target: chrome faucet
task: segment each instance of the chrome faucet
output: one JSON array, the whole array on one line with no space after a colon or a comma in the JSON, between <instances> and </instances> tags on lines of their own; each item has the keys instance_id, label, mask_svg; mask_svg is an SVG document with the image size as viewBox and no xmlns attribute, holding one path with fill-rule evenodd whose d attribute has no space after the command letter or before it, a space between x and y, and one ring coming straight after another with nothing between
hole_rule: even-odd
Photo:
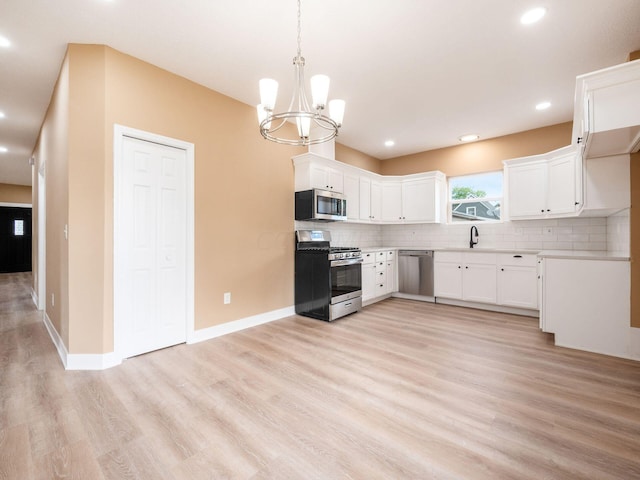
<instances>
[{"instance_id":1,"label":"chrome faucet","mask_svg":"<svg viewBox=\"0 0 640 480\"><path fill-rule=\"evenodd\" d=\"M474 248L474 245L478 244L478 237L479 235L477 227L473 225L470 230L470 248ZM475 240L474 237L474 231L475 233Z\"/></svg>"}]
</instances>

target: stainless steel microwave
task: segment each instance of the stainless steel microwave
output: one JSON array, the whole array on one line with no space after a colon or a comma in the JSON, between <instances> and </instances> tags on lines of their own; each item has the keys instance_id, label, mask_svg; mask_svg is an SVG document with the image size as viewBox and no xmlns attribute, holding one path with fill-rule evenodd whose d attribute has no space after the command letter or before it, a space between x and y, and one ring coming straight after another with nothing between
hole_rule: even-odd
<instances>
[{"instance_id":1,"label":"stainless steel microwave","mask_svg":"<svg viewBox=\"0 0 640 480\"><path fill-rule=\"evenodd\" d=\"M342 193L318 189L311 189L309 190L295 192L295 220L300 220L339 221L343 221L347 219L347 210L346 199Z\"/></svg>"}]
</instances>

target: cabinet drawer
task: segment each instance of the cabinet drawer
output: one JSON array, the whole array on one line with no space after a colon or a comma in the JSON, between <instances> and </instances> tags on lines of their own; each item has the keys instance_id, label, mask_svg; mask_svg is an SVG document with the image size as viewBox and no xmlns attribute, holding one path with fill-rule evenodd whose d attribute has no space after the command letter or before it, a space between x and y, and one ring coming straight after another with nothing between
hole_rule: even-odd
<instances>
[{"instance_id":1,"label":"cabinet drawer","mask_svg":"<svg viewBox=\"0 0 640 480\"><path fill-rule=\"evenodd\" d=\"M495 265L497 260L497 253L479 252L464 252L464 264L490 264Z\"/></svg>"},{"instance_id":2,"label":"cabinet drawer","mask_svg":"<svg viewBox=\"0 0 640 480\"><path fill-rule=\"evenodd\" d=\"M368 252L366 253L362 253L363 263L364 264L370 264L375 262L375 252Z\"/></svg>"},{"instance_id":3,"label":"cabinet drawer","mask_svg":"<svg viewBox=\"0 0 640 480\"><path fill-rule=\"evenodd\" d=\"M392 261L394 260L396 256L396 252L392 250L388 251L386 251L386 260L388 261Z\"/></svg>"},{"instance_id":4,"label":"cabinet drawer","mask_svg":"<svg viewBox=\"0 0 640 480\"><path fill-rule=\"evenodd\" d=\"M536 267L537 263L537 256L532 254L521 254L515 253L511 254L506 253L502 253L498 255L498 264L502 266L521 266Z\"/></svg>"},{"instance_id":5,"label":"cabinet drawer","mask_svg":"<svg viewBox=\"0 0 640 480\"><path fill-rule=\"evenodd\" d=\"M376 261L385 261L386 259L386 251L377 251L379 252L375 252L375 255Z\"/></svg>"},{"instance_id":6,"label":"cabinet drawer","mask_svg":"<svg viewBox=\"0 0 640 480\"><path fill-rule=\"evenodd\" d=\"M434 262L439 263L437 262L456 263L462 263L462 252L435 251L434 254Z\"/></svg>"}]
</instances>

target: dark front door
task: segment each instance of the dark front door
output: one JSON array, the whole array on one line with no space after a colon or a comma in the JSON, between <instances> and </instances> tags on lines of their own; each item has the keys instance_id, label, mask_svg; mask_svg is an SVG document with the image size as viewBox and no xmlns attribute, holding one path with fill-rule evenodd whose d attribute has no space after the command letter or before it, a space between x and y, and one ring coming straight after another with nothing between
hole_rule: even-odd
<instances>
[{"instance_id":1,"label":"dark front door","mask_svg":"<svg viewBox=\"0 0 640 480\"><path fill-rule=\"evenodd\" d=\"M0 273L20 272L31 271L32 251L32 231L31 216L32 212L31 208L9 207L0 207Z\"/></svg>"}]
</instances>

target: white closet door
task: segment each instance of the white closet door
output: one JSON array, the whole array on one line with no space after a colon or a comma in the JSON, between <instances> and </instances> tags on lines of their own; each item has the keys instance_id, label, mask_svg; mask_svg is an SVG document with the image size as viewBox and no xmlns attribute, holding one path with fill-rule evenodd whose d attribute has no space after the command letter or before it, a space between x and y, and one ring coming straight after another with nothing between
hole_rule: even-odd
<instances>
[{"instance_id":1,"label":"white closet door","mask_svg":"<svg viewBox=\"0 0 640 480\"><path fill-rule=\"evenodd\" d=\"M186 242L187 235L186 151L179 149L133 138L125 137L123 142L122 195L120 206L122 223L119 227L121 238L119 243L124 264L121 280L127 288L119 289L123 296L124 354L128 357L173 345L186 341L187 315Z\"/></svg>"}]
</instances>

